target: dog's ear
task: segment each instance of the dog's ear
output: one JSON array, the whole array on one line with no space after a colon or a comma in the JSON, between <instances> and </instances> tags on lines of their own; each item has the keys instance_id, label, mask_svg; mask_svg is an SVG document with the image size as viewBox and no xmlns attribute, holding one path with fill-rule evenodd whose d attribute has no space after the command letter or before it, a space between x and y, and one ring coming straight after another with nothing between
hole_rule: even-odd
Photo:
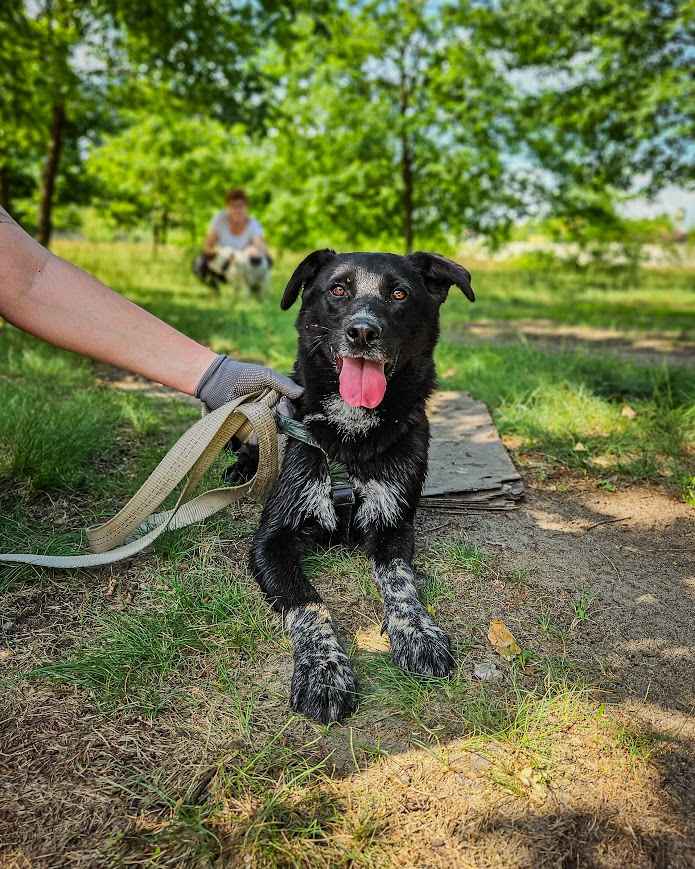
<instances>
[{"instance_id":1,"label":"dog's ear","mask_svg":"<svg viewBox=\"0 0 695 869\"><path fill-rule=\"evenodd\" d=\"M284 291L280 305L282 310L287 310L293 305L301 291L314 280L319 271L336 255L335 251L330 249L321 249L311 253L301 262L292 275Z\"/></svg>"},{"instance_id":2,"label":"dog's ear","mask_svg":"<svg viewBox=\"0 0 695 869\"><path fill-rule=\"evenodd\" d=\"M453 261L438 254L423 252L416 252L405 257L422 276L428 290L442 302L446 299L449 288L453 285L457 285L471 302L475 301L475 296L471 284L471 275L466 269Z\"/></svg>"}]
</instances>

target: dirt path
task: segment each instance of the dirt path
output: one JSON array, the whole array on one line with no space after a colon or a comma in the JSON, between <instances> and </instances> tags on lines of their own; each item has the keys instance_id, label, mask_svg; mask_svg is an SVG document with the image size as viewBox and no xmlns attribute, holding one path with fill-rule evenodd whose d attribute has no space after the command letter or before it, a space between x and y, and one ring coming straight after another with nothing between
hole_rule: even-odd
<instances>
[{"instance_id":1,"label":"dirt path","mask_svg":"<svg viewBox=\"0 0 695 869\"><path fill-rule=\"evenodd\" d=\"M534 320L472 321L454 331L444 331L444 337L450 341L472 341L506 343L522 340L528 341L545 351L577 350L598 351L645 364L660 363L695 366L695 342L687 340L677 333L667 332L639 332L575 325L566 325L548 320Z\"/></svg>"}]
</instances>

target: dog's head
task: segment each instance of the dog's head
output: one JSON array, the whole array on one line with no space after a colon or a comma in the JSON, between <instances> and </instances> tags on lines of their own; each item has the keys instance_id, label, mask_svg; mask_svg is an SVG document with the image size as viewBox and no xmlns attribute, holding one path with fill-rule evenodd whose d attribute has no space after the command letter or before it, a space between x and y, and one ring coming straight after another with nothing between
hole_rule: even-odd
<instances>
[{"instance_id":1,"label":"dog's head","mask_svg":"<svg viewBox=\"0 0 695 869\"><path fill-rule=\"evenodd\" d=\"M321 362L337 373L341 398L352 407L376 408L384 398L388 380L414 360L430 360L438 335L438 311L452 285L458 286L470 300L474 300L469 273L457 263L436 254L419 252L405 256L377 253L357 253L337 254L331 250L318 250L306 257L294 272L283 294L281 308L288 309L302 292L302 306L299 318L300 346L313 365Z\"/></svg>"}]
</instances>

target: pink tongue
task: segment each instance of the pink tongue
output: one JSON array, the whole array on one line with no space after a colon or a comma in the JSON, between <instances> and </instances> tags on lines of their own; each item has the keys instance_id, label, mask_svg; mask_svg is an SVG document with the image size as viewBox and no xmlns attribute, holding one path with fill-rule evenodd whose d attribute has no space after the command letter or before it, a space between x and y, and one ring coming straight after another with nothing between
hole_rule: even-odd
<instances>
[{"instance_id":1,"label":"pink tongue","mask_svg":"<svg viewBox=\"0 0 695 869\"><path fill-rule=\"evenodd\" d=\"M383 399L386 388L386 381L384 373L384 363L359 358L343 357L339 378L341 398L351 406L373 408L379 405Z\"/></svg>"}]
</instances>

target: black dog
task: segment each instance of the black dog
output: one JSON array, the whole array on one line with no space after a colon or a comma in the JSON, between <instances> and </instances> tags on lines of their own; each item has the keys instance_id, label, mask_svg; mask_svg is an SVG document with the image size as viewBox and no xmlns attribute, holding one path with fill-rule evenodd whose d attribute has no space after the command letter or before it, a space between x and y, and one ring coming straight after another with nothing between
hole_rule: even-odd
<instances>
[{"instance_id":1,"label":"black dog","mask_svg":"<svg viewBox=\"0 0 695 869\"><path fill-rule=\"evenodd\" d=\"M325 459L319 450L290 438L278 481L267 500L252 546L251 564L254 575L274 608L282 614L293 641L295 665L291 688L292 708L324 723L341 719L356 707L356 685L350 662L337 638L329 612L302 570L302 556L307 543L348 535L361 540L374 565L374 577L384 600L384 623L395 662L409 672L429 676L447 676L453 664L447 635L434 623L418 599L411 562L414 548L414 516L426 473L429 435L425 404L435 385L433 354L439 331L439 307L453 284L474 300L469 273L457 264L436 254L416 253L408 256L368 253L337 254L329 249L311 253L296 269L285 290L280 307L288 310L303 289L302 307L298 317L299 347L293 378L306 388L296 413L328 455L346 465L357 498L348 528L343 528L331 496L331 485Z\"/></svg>"}]
</instances>

